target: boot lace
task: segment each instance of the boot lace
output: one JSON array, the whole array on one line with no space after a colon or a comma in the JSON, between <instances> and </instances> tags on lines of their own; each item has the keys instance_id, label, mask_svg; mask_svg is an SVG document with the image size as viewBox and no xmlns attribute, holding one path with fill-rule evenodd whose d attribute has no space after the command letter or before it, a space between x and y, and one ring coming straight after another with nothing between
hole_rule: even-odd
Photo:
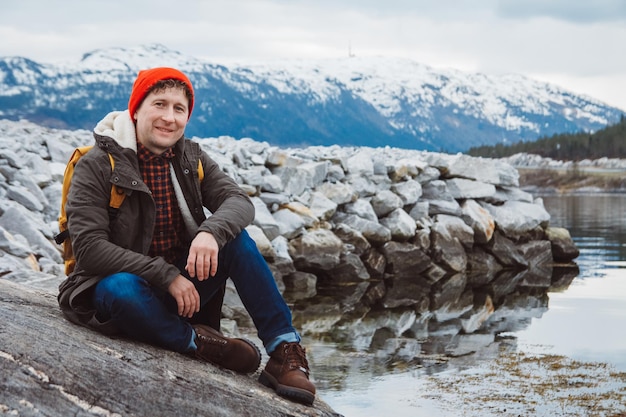
<instances>
[{"instance_id":1,"label":"boot lace","mask_svg":"<svg viewBox=\"0 0 626 417\"><path fill-rule=\"evenodd\" d=\"M309 367L308 362L306 358L306 349L302 347L299 343L286 343L284 347L284 358L285 362L290 369L300 370L305 373L308 378L309 374Z\"/></svg>"},{"instance_id":2,"label":"boot lace","mask_svg":"<svg viewBox=\"0 0 626 417\"><path fill-rule=\"evenodd\" d=\"M226 340L214 337L201 334L197 334L196 342L197 346L197 349L196 353L212 361L220 360L224 354L224 349L227 344Z\"/></svg>"},{"instance_id":3,"label":"boot lace","mask_svg":"<svg viewBox=\"0 0 626 417\"><path fill-rule=\"evenodd\" d=\"M198 339L203 342L218 345L225 346L227 343L227 341L223 339L219 339L214 337L206 336L201 334L197 334L197 339Z\"/></svg>"}]
</instances>

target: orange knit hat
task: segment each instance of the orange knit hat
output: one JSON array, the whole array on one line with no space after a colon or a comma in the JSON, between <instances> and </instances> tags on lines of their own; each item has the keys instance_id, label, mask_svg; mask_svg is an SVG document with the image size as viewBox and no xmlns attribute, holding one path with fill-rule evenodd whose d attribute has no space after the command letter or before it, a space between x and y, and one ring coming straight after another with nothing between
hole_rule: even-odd
<instances>
[{"instance_id":1,"label":"orange knit hat","mask_svg":"<svg viewBox=\"0 0 626 417\"><path fill-rule=\"evenodd\" d=\"M194 99L194 93L192 85L188 77L177 69L166 67L160 67L139 71L137 78L134 82L128 105L128 109L132 119L136 111L139 107L152 87L158 82L162 80L173 79L184 82L188 87L191 92L191 98L189 101L189 118L193 109Z\"/></svg>"}]
</instances>

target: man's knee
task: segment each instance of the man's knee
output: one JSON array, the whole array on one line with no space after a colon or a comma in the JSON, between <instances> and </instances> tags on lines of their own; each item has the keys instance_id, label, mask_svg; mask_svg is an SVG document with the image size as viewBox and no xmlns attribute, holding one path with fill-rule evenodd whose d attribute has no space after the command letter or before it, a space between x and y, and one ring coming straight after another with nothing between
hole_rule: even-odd
<instances>
[{"instance_id":1,"label":"man's knee","mask_svg":"<svg viewBox=\"0 0 626 417\"><path fill-rule=\"evenodd\" d=\"M96 285L96 292L103 295L105 294L113 297L117 299L128 298L134 298L138 292L144 290L146 284L145 280L138 276L127 272L120 272L104 278Z\"/></svg>"}]
</instances>

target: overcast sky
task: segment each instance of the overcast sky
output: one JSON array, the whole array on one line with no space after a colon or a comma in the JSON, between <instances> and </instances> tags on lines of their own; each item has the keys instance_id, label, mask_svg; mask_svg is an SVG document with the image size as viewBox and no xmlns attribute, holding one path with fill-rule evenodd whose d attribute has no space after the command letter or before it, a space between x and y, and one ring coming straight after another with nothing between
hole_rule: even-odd
<instances>
[{"instance_id":1,"label":"overcast sky","mask_svg":"<svg viewBox=\"0 0 626 417\"><path fill-rule=\"evenodd\" d=\"M576 93L581 93L626 110L626 0L172 0L0 0L0 57L21 56L45 63L78 61L84 53L97 49L159 43L182 53L218 62L282 58L295 59L347 57L349 52L359 56L381 56L406 58L437 68L449 68L493 74L516 73L556 84Z\"/></svg>"}]
</instances>

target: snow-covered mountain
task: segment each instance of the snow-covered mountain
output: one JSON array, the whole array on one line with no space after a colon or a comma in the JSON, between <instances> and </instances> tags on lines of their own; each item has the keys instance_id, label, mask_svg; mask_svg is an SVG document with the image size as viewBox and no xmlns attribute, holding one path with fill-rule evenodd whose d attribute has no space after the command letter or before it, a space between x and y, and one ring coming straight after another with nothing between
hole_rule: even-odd
<instances>
[{"instance_id":1,"label":"snow-covered mountain","mask_svg":"<svg viewBox=\"0 0 626 417\"><path fill-rule=\"evenodd\" d=\"M302 60L220 64L204 59L186 56L160 45L149 45L132 48L113 48L86 53L80 61L63 64L43 64L21 57L0 58L0 118L16 120L22 118L50 127L91 129L108 111L125 109L133 80L140 69L158 66L174 66L189 74L196 91L196 105L187 132L187 136L210 137L222 136L248 137L280 146L325 145L389 146L440 151L462 151L476 145L533 140L541 136L582 130L593 131L619 120L622 111L593 99L571 93L556 86L517 75L498 76L437 69L410 60L383 58L349 58L309 61Z\"/></svg>"}]
</instances>

